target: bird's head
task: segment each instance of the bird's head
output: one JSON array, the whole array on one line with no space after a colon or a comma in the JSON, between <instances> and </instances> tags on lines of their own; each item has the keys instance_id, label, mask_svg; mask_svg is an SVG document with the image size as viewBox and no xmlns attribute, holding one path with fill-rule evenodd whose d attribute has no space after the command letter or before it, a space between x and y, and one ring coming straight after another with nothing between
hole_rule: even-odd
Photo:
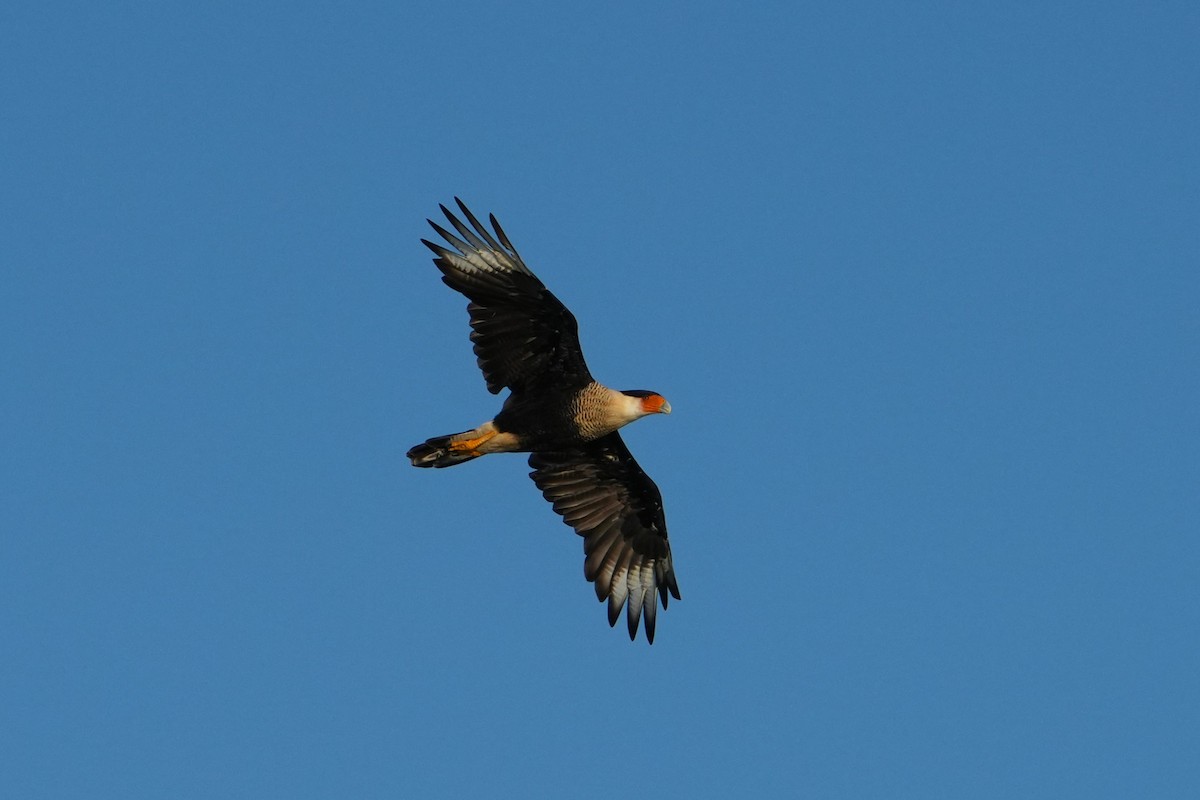
<instances>
[{"instance_id":1,"label":"bird's head","mask_svg":"<svg viewBox=\"0 0 1200 800\"><path fill-rule=\"evenodd\" d=\"M645 390L626 390L621 393L640 400L640 410L642 415L647 415L659 413L663 414L667 414L671 413L671 406L663 396L657 393Z\"/></svg>"}]
</instances>

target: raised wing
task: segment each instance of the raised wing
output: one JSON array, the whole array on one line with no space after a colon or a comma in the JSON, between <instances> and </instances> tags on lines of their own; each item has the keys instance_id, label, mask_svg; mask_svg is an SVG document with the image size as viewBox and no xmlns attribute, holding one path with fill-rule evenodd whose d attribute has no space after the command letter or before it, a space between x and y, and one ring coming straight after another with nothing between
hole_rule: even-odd
<instances>
[{"instance_id":1,"label":"raised wing","mask_svg":"<svg viewBox=\"0 0 1200 800\"><path fill-rule=\"evenodd\" d=\"M660 492L631 455L619 434L615 432L570 450L531 453L532 479L559 515L584 538L585 578L594 583L598 600L608 600L608 620L614 626L624 604L630 638L635 640L640 618L644 618L647 641L653 642L655 630L656 592L664 610L668 607L668 593L678 600L680 596L673 568Z\"/></svg>"},{"instance_id":2,"label":"raised wing","mask_svg":"<svg viewBox=\"0 0 1200 800\"><path fill-rule=\"evenodd\" d=\"M429 219L430 226L454 249L422 239L436 255L434 262L443 274L443 282L468 297L473 348L490 392L497 393L506 387L517 393L544 384L562 388L590 383L591 377L580 349L575 317L528 269L492 214L488 216L495 235L482 225L460 199L455 199L470 228L444 206L440 206L458 236Z\"/></svg>"}]
</instances>

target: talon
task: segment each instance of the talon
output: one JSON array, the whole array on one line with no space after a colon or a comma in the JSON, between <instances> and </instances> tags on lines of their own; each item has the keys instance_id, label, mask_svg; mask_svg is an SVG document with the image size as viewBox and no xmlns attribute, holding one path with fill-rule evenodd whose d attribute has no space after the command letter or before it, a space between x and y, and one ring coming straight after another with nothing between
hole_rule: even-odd
<instances>
[{"instance_id":1,"label":"talon","mask_svg":"<svg viewBox=\"0 0 1200 800\"><path fill-rule=\"evenodd\" d=\"M475 438L452 442L448 445L451 451L473 451L496 435L497 431L490 431L479 437Z\"/></svg>"}]
</instances>

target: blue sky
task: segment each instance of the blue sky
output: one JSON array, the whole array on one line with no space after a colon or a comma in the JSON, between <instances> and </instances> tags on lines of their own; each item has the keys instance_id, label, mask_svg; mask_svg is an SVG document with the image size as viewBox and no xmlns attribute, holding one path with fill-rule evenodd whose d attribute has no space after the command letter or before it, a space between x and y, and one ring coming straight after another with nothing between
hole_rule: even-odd
<instances>
[{"instance_id":1,"label":"blue sky","mask_svg":"<svg viewBox=\"0 0 1200 800\"><path fill-rule=\"evenodd\" d=\"M890 798L1192 798L1200 791L1200 380L1200 55L1193 3L847 4L465 4L26 4L0 13L0 334L0 592L3 794L20 798L609 796ZM660 615L654 647L610 629L583 576L581 542L537 495L522 457L493 457L442 472L412 470L403 452L421 439L481 423L499 408L473 365L463 300L441 284L423 245L427 218L456 195L499 218L529 265L576 313L591 370L609 385L662 391L675 413L635 424L625 439L664 494L682 600Z\"/></svg>"}]
</instances>

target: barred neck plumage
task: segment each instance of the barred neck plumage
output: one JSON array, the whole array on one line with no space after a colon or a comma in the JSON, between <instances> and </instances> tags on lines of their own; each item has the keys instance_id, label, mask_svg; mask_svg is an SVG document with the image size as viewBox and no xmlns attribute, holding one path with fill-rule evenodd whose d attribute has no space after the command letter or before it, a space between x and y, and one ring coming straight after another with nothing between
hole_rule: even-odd
<instances>
[{"instance_id":1,"label":"barred neck plumage","mask_svg":"<svg viewBox=\"0 0 1200 800\"><path fill-rule=\"evenodd\" d=\"M670 406L661 396L647 392L628 393L612 389L593 381L577 394L573 406L573 418L581 438L590 441L612 432L640 418L653 413L670 413Z\"/></svg>"}]
</instances>

